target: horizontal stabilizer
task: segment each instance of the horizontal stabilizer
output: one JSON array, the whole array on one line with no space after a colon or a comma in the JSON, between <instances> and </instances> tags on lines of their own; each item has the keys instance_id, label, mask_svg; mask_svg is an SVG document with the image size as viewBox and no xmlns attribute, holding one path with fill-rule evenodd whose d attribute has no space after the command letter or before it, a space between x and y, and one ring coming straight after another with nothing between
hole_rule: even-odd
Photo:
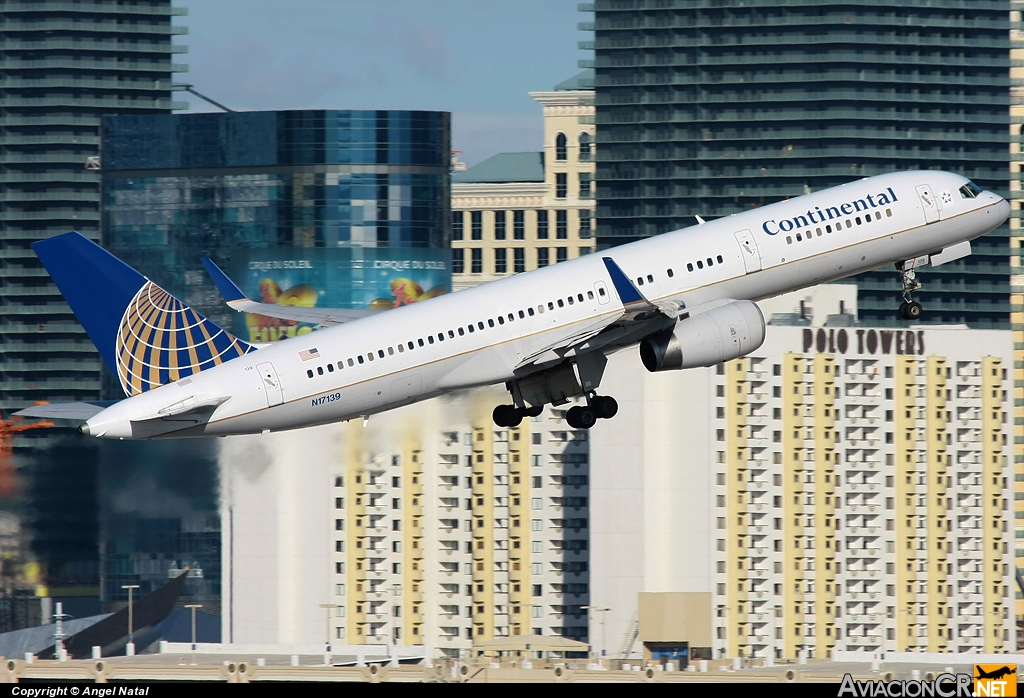
<instances>
[{"instance_id":1,"label":"horizontal stabilizer","mask_svg":"<svg viewBox=\"0 0 1024 698\"><path fill-rule=\"evenodd\" d=\"M247 298L238 286L209 258L203 258L202 261L218 290L231 308L239 312L246 312L281 319L327 326L351 321L378 313L378 310L356 309L318 308L257 302Z\"/></svg>"},{"instance_id":2,"label":"horizontal stabilizer","mask_svg":"<svg viewBox=\"0 0 1024 698\"><path fill-rule=\"evenodd\" d=\"M15 416L38 418L71 420L76 421L86 421L116 403L118 401L96 401L94 402L79 402L35 405L17 412Z\"/></svg>"}]
</instances>

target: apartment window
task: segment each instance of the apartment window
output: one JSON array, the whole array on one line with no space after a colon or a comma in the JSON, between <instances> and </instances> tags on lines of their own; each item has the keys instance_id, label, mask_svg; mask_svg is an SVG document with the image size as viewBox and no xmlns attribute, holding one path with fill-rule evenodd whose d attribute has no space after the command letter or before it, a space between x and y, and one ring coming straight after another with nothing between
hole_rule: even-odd
<instances>
[{"instance_id":1,"label":"apartment window","mask_svg":"<svg viewBox=\"0 0 1024 698\"><path fill-rule=\"evenodd\" d=\"M513 259L514 267L513 271L516 273L521 273L525 271L525 252L524 248L514 248L513 251L514 261Z\"/></svg>"},{"instance_id":2,"label":"apartment window","mask_svg":"<svg viewBox=\"0 0 1024 698\"><path fill-rule=\"evenodd\" d=\"M452 274L460 274L464 273L464 254L465 250L461 248L452 248Z\"/></svg>"},{"instance_id":3,"label":"apartment window","mask_svg":"<svg viewBox=\"0 0 1024 698\"><path fill-rule=\"evenodd\" d=\"M591 149L591 138L589 134L584 132L579 135L579 155L578 159L581 161L590 161L592 152Z\"/></svg>"},{"instance_id":4,"label":"apartment window","mask_svg":"<svg viewBox=\"0 0 1024 698\"><path fill-rule=\"evenodd\" d=\"M555 141L555 159L559 161L565 161L567 158L567 139L564 133L557 133Z\"/></svg>"},{"instance_id":5,"label":"apartment window","mask_svg":"<svg viewBox=\"0 0 1024 698\"><path fill-rule=\"evenodd\" d=\"M531 531L539 531L543 530L542 519L531 519Z\"/></svg>"},{"instance_id":6,"label":"apartment window","mask_svg":"<svg viewBox=\"0 0 1024 698\"><path fill-rule=\"evenodd\" d=\"M463 225L464 213L461 211L456 211L452 213L452 218L451 239L457 241L463 240Z\"/></svg>"},{"instance_id":7,"label":"apartment window","mask_svg":"<svg viewBox=\"0 0 1024 698\"><path fill-rule=\"evenodd\" d=\"M537 597L542 596L542 584L533 584L532 587L532 596Z\"/></svg>"},{"instance_id":8,"label":"apartment window","mask_svg":"<svg viewBox=\"0 0 1024 698\"><path fill-rule=\"evenodd\" d=\"M556 262L559 263L567 261L567 247L557 247L556 250Z\"/></svg>"},{"instance_id":9,"label":"apartment window","mask_svg":"<svg viewBox=\"0 0 1024 698\"><path fill-rule=\"evenodd\" d=\"M556 198L566 198L567 194L567 173L557 173L555 177L556 183L556 192L555 194Z\"/></svg>"},{"instance_id":10,"label":"apartment window","mask_svg":"<svg viewBox=\"0 0 1024 698\"><path fill-rule=\"evenodd\" d=\"M473 211L471 214L471 240L482 240L482 211Z\"/></svg>"},{"instance_id":11,"label":"apartment window","mask_svg":"<svg viewBox=\"0 0 1024 698\"><path fill-rule=\"evenodd\" d=\"M556 237L559 239L567 239L568 235L567 211L563 210L556 211Z\"/></svg>"},{"instance_id":12,"label":"apartment window","mask_svg":"<svg viewBox=\"0 0 1024 698\"><path fill-rule=\"evenodd\" d=\"M549 233L549 212L546 210L537 210L537 235L538 239L548 239Z\"/></svg>"},{"instance_id":13,"label":"apartment window","mask_svg":"<svg viewBox=\"0 0 1024 698\"><path fill-rule=\"evenodd\" d=\"M591 173L579 173L579 197L588 199L592 198L591 183Z\"/></svg>"},{"instance_id":14,"label":"apartment window","mask_svg":"<svg viewBox=\"0 0 1024 698\"><path fill-rule=\"evenodd\" d=\"M507 211L495 211L495 222L494 226L495 238L497 240L506 240L506 233Z\"/></svg>"},{"instance_id":15,"label":"apartment window","mask_svg":"<svg viewBox=\"0 0 1024 698\"><path fill-rule=\"evenodd\" d=\"M525 211L519 210L513 212L513 229L514 239L519 240L525 239Z\"/></svg>"},{"instance_id":16,"label":"apartment window","mask_svg":"<svg viewBox=\"0 0 1024 698\"><path fill-rule=\"evenodd\" d=\"M471 251L471 273L476 274L482 273L482 249L478 248L473 248Z\"/></svg>"},{"instance_id":17,"label":"apartment window","mask_svg":"<svg viewBox=\"0 0 1024 698\"><path fill-rule=\"evenodd\" d=\"M495 249L495 273L500 274L507 273L507 250L503 248Z\"/></svg>"},{"instance_id":18,"label":"apartment window","mask_svg":"<svg viewBox=\"0 0 1024 698\"><path fill-rule=\"evenodd\" d=\"M592 237L592 213L588 210L580 210L579 213L580 222L579 227L579 237L585 239Z\"/></svg>"},{"instance_id":19,"label":"apartment window","mask_svg":"<svg viewBox=\"0 0 1024 698\"><path fill-rule=\"evenodd\" d=\"M549 248L537 248L537 267L543 267L548 266L549 262Z\"/></svg>"}]
</instances>

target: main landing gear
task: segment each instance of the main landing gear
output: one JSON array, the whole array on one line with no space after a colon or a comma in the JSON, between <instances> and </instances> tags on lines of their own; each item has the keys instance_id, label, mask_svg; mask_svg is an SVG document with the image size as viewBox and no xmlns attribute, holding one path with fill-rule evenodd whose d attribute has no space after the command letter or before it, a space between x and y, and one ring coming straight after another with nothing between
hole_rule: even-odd
<instances>
[{"instance_id":1,"label":"main landing gear","mask_svg":"<svg viewBox=\"0 0 1024 698\"><path fill-rule=\"evenodd\" d=\"M595 394L588 394L586 405L578 405L570 408L566 413L565 418L568 425L574 429L590 429L598 419L610 419L616 415L618 410L617 400L609 396L599 396ZM523 408L518 408L513 405L499 405L492 411L492 418L496 426L508 428L517 427L525 417L531 417L540 416L544 406L530 406Z\"/></svg>"},{"instance_id":2,"label":"main landing gear","mask_svg":"<svg viewBox=\"0 0 1024 698\"><path fill-rule=\"evenodd\" d=\"M897 270L900 274L903 288L902 294L903 300L899 308L899 313L900 317L906 320L914 320L919 319L923 311L921 304L911 299L911 294L921 288L921 284L916 278L916 273L912 266L910 269L905 268L906 262L898 262L896 265Z\"/></svg>"}]
</instances>

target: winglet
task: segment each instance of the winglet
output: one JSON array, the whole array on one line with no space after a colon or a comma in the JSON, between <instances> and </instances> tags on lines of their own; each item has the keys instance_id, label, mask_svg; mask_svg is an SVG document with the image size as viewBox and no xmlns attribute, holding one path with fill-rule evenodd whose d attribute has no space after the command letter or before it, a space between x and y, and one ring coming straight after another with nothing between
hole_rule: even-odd
<instances>
[{"instance_id":1,"label":"winglet","mask_svg":"<svg viewBox=\"0 0 1024 698\"><path fill-rule=\"evenodd\" d=\"M201 260L214 283L226 302L231 303L232 301L249 300L237 285L209 258L203 257Z\"/></svg>"},{"instance_id":2,"label":"winglet","mask_svg":"<svg viewBox=\"0 0 1024 698\"><path fill-rule=\"evenodd\" d=\"M604 263L613 283L623 305L627 305L635 303L649 303L645 297L641 294L616 263L609 257L601 257Z\"/></svg>"}]
</instances>

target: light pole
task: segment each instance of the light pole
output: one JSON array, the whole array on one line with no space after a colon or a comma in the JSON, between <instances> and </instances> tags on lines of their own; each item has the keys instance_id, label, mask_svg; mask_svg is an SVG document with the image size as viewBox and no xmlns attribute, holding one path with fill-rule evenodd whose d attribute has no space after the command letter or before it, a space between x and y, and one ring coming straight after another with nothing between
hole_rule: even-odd
<instances>
[{"instance_id":1,"label":"light pole","mask_svg":"<svg viewBox=\"0 0 1024 698\"><path fill-rule=\"evenodd\" d=\"M338 607L340 605L333 603L321 603L318 607L325 609L326 623L325 627L326 651L330 652L331 648L330 625L331 609Z\"/></svg>"},{"instance_id":2,"label":"light pole","mask_svg":"<svg viewBox=\"0 0 1024 698\"><path fill-rule=\"evenodd\" d=\"M193 660L193 665L195 662L194 654L197 648L196 645L196 610L202 607L202 604L186 604L185 608L191 609L191 629Z\"/></svg>"},{"instance_id":3,"label":"light pole","mask_svg":"<svg viewBox=\"0 0 1024 698\"><path fill-rule=\"evenodd\" d=\"M581 607L587 611L588 619L588 630L589 632L590 620L590 612L593 611L601 614L600 622L601 626L601 655L602 657L606 655L605 641L605 618L604 614L612 609L608 608L600 607L586 605Z\"/></svg>"},{"instance_id":4,"label":"light pole","mask_svg":"<svg viewBox=\"0 0 1024 698\"><path fill-rule=\"evenodd\" d=\"M129 597L128 604L128 642L126 645L126 655L130 656L134 656L133 625L133 591L139 588L139 584L129 584L127 585L121 585L121 589L127 589Z\"/></svg>"}]
</instances>

